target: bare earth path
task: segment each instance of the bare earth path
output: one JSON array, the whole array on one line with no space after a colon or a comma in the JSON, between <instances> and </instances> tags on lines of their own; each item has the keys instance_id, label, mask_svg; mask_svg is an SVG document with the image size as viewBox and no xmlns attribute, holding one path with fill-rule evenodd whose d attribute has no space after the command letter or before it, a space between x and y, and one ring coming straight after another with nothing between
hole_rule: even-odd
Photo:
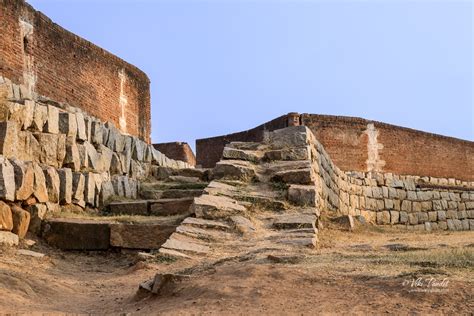
<instances>
[{"instance_id":1,"label":"bare earth path","mask_svg":"<svg viewBox=\"0 0 474 316\"><path fill-rule=\"evenodd\" d=\"M151 314L165 313L174 314L250 314L355 313L360 314L401 313L468 314L474 310L474 232L413 233L371 230L352 233L328 228L321 236L322 247L317 250L309 250L295 257L270 259L256 255L204 267L190 276L167 285L158 297L136 292L139 283L154 276L157 271L178 271L187 265L185 261L171 261L160 259L137 263L135 254L105 253L61 252L42 245L35 246L33 250L48 254L43 258L33 258L16 254L15 250L0 250L0 309L1 313L18 312L34 313ZM279 259L290 261L281 263Z\"/></svg>"}]
</instances>

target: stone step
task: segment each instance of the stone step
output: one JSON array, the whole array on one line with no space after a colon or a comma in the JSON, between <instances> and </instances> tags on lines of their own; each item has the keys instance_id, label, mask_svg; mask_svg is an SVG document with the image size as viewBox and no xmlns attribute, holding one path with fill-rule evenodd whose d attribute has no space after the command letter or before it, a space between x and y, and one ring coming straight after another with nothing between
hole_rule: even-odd
<instances>
[{"instance_id":1,"label":"stone step","mask_svg":"<svg viewBox=\"0 0 474 316\"><path fill-rule=\"evenodd\" d=\"M158 166L154 168L153 173L154 177L158 180L167 180L173 176L178 176L196 178L200 179L202 181L207 181L209 173L209 169L191 168L178 169L166 167L158 167Z\"/></svg>"},{"instance_id":2,"label":"stone step","mask_svg":"<svg viewBox=\"0 0 474 316\"><path fill-rule=\"evenodd\" d=\"M208 246L195 242L187 240L183 236L176 233L173 233L171 237L161 246L164 248L175 251L194 254L203 255L207 254L210 250Z\"/></svg>"},{"instance_id":3,"label":"stone step","mask_svg":"<svg viewBox=\"0 0 474 316\"><path fill-rule=\"evenodd\" d=\"M148 200L153 200L165 198L176 198L193 197L197 197L203 194L204 190L200 189L170 189L166 190L148 189L144 189L140 191L140 198Z\"/></svg>"},{"instance_id":4,"label":"stone step","mask_svg":"<svg viewBox=\"0 0 474 316\"><path fill-rule=\"evenodd\" d=\"M260 146L261 148L262 144L258 142L240 142L236 141L238 142L232 142L226 145L226 147L237 149L246 150L257 150Z\"/></svg>"},{"instance_id":5,"label":"stone step","mask_svg":"<svg viewBox=\"0 0 474 316\"><path fill-rule=\"evenodd\" d=\"M168 249L163 247L159 249L159 253L166 255L171 257L184 258L190 259L194 257L194 256L180 252L180 251Z\"/></svg>"},{"instance_id":6,"label":"stone step","mask_svg":"<svg viewBox=\"0 0 474 316\"><path fill-rule=\"evenodd\" d=\"M210 220L201 218L187 217L187 218L183 220L182 225L186 225L199 227L206 228L225 230L231 229L231 227L227 224L223 222L214 220Z\"/></svg>"},{"instance_id":7,"label":"stone step","mask_svg":"<svg viewBox=\"0 0 474 316\"><path fill-rule=\"evenodd\" d=\"M246 181L247 182L251 180L256 177L255 166L251 163L247 161L241 160L222 160L218 162L212 171L212 179L226 179Z\"/></svg>"},{"instance_id":8,"label":"stone step","mask_svg":"<svg viewBox=\"0 0 474 316\"><path fill-rule=\"evenodd\" d=\"M193 226L185 225L181 225L176 228L176 232L190 237L192 238L196 238L201 240L205 240L220 241L231 239L233 235L229 233L225 232L221 230L206 229L198 228Z\"/></svg>"},{"instance_id":9,"label":"stone step","mask_svg":"<svg viewBox=\"0 0 474 316\"><path fill-rule=\"evenodd\" d=\"M203 195L194 199L193 207L192 207L197 217L209 219L213 219L226 218L233 215L239 215L246 211L246 208L238 203L236 200L223 196Z\"/></svg>"},{"instance_id":10,"label":"stone step","mask_svg":"<svg viewBox=\"0 0 474 316\"><path fill-rule=\"evenodd\" d=\"M308 214L288 214L286 215L282 215L275 218L273 222L273 228L278 229L315 229L316 216Z\"/></svg>"},{"instance_id":11,"label":"stone step","mask_svg":"<svg viewBox=\"0 0 474 316\"><path fill-rule=\"evenodd\" d=\"M191 214L190 207L194 200L194 197L186 197L184 198L175 198L154 200L148 201L149 205L149 214L153 216L166 216L180 214Z\"/></svg>"},{"instance_id":12,"label":"stone step","mask_svg":"<svg viewBox=\"0 0 474 316\"><path fill-rule=\"evenodd\" d=\"M109 222L97 220L79 219L58 218L56 219L51 219L44 223L43 224L42 236L48 244L63 250L107 250L110 246L110 229Z\"/></svg>"},{"instance_id":13,"label":"stone step","mask_svg":"<svg viewBox=\"0 0 474 316\"><path fill-rule=\"evenodd\" d=\"M165 199L149 200L129 201L113 202L108 205L108 213L115 215L131 215L154 216L165 216L182 214L181 215L190 215L190 207L195 197L186 197L184 198L175 198Z\"/></svg>"},{"instance_id":14,"label":"stone step","mask_svg":"<svg viewBox=\"0 0 474 316\"><path fill-rule=\"evenodd\" d=\"M230 147L225 147L223 151L223 158L226 159L242 160L257 163L261 160L263 156L263 152L259 151L238 149Z\"/></svg>"},{"instance_id":15,"label":"stone step","mask_svg":"<svg viewBox=\"0 0 474 316\"><path fill-rule=\"evenodd\" d=\"M312 248L316 247L318 241L319 240L315 237L311 238L287 238L278 240L277 242L283 244L308 247Z\"/></svg>"},{"instance_id":16,"label":"stone step","mask_svg":"<svg viewBox=\"0 0 474 316\"><path fill-rule=\"evenodd\" d=\"M298 169L278 171L272 176L271 180L276 182L280 182L292 184L313 184L315 180L314 174L311 168L305 169Z\"/></svg>"},{"instance_id":17,"label":"stone step","mask_svg":"<svg viewBox=\"0 0 474 316\"><path fill-rule=\"evenodd\" d=\"M50 219L43 224L42 235L49 245L65 250L106 250L112 247L134 249L159 249L161 246L174 231L181 221L181 217L149 217L144 220L126 223L117 221L106 217L100 217L93 219L56 218Z\"/></svg>"}]
</instances>

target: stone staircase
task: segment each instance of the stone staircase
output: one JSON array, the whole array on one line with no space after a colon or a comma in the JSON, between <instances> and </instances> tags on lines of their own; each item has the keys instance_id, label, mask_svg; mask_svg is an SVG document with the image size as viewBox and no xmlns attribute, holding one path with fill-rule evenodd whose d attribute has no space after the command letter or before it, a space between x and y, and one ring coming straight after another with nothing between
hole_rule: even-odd
<instances>
[{"instance_id":1,"label":"stone staircase","mask_svg":"<svg viewBox=\"0 0 474 316\"><path fill-rule=\"evenodd\" d=\"M212 180L204 190L203 195L195 198L190 210L195 215L186 218L166 241L159 250L161 254L175 257L193 259L201 261L212 261L241 256L250 253L269 251L273 253L286 253L316 247L317 241L319 211L316 207L316 195L315 178L311 163L307 138L296 130L286 129L267 134L267 140L261 143L252 143L234 142L227 145L224 150L222 159L211 172Z\"/></svg>"},{"instance_id":2,"label":"stone staircase","mask_svg":"<svg viewBox=\"0 0 474 316\"><path fill-rule=\"evenodd\" d=\"M110 202L100 213L93 216L85 215L50 219L43 226L43 236L49 244L65 250L104 250L112 247L116 248L139 249L158 249L175 230L182 220L191 215L190 207L195 197L201 195L208 183L208 171L197 169L176 169L164 167L156 167L153 171L153 177L140 183L137 199L122 199Z\"/></svg>"}]
</instances>

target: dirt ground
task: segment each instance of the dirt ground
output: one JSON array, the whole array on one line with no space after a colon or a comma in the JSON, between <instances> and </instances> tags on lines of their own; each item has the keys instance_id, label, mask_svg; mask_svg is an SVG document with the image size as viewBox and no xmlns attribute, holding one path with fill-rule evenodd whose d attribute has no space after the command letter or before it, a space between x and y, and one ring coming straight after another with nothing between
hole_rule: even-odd
<instances>
[{"instance_id":1,"label":"dirt ground","mask_svg":"<svg viewBox=\"0 0 474 316\"><path fill-rule=\"evenodd\" d=\"M0 249L0 313L53 314L71 313L104 314L219 314L340 314L344 313L359 314L471 314L474 310L474 232L413 233L378 229L350 232L326 228L320 235L321 248L285 257L268 258L268 253L221 262L196 269L190 276L168 284L159 295L153 295L137 290L140 282L152 278L157 272L178 271L190 263L160 258L145 262L136 260L136 253L104 252L63 252L50 248L39 241L30 249L47 255L41 259L17 254L15 249Z\"/></svg>"}]
</instances>

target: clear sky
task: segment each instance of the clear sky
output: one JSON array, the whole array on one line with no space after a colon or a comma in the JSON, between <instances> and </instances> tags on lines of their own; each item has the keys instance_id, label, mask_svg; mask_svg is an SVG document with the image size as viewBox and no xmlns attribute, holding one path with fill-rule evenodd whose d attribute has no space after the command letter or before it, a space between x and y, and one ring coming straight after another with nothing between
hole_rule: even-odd
<instances>
[{"instance_id":1,"label":"clear sky","mask_svg":"<svg viewBox=\"0 0 474 316\"><path fill-rule=\"evenodd\" d=\"M389 0L359 1L282 1L258 0L222 1L172 0L28 0L33 6L67 29L108 50L145 71L151 79L152 109L152 142L186 141L194 147L194 140L248 129L288 112L357 116L474 141L473 66L474 4L470 1L401 1Z\"/></svg>"}]
</instances>

